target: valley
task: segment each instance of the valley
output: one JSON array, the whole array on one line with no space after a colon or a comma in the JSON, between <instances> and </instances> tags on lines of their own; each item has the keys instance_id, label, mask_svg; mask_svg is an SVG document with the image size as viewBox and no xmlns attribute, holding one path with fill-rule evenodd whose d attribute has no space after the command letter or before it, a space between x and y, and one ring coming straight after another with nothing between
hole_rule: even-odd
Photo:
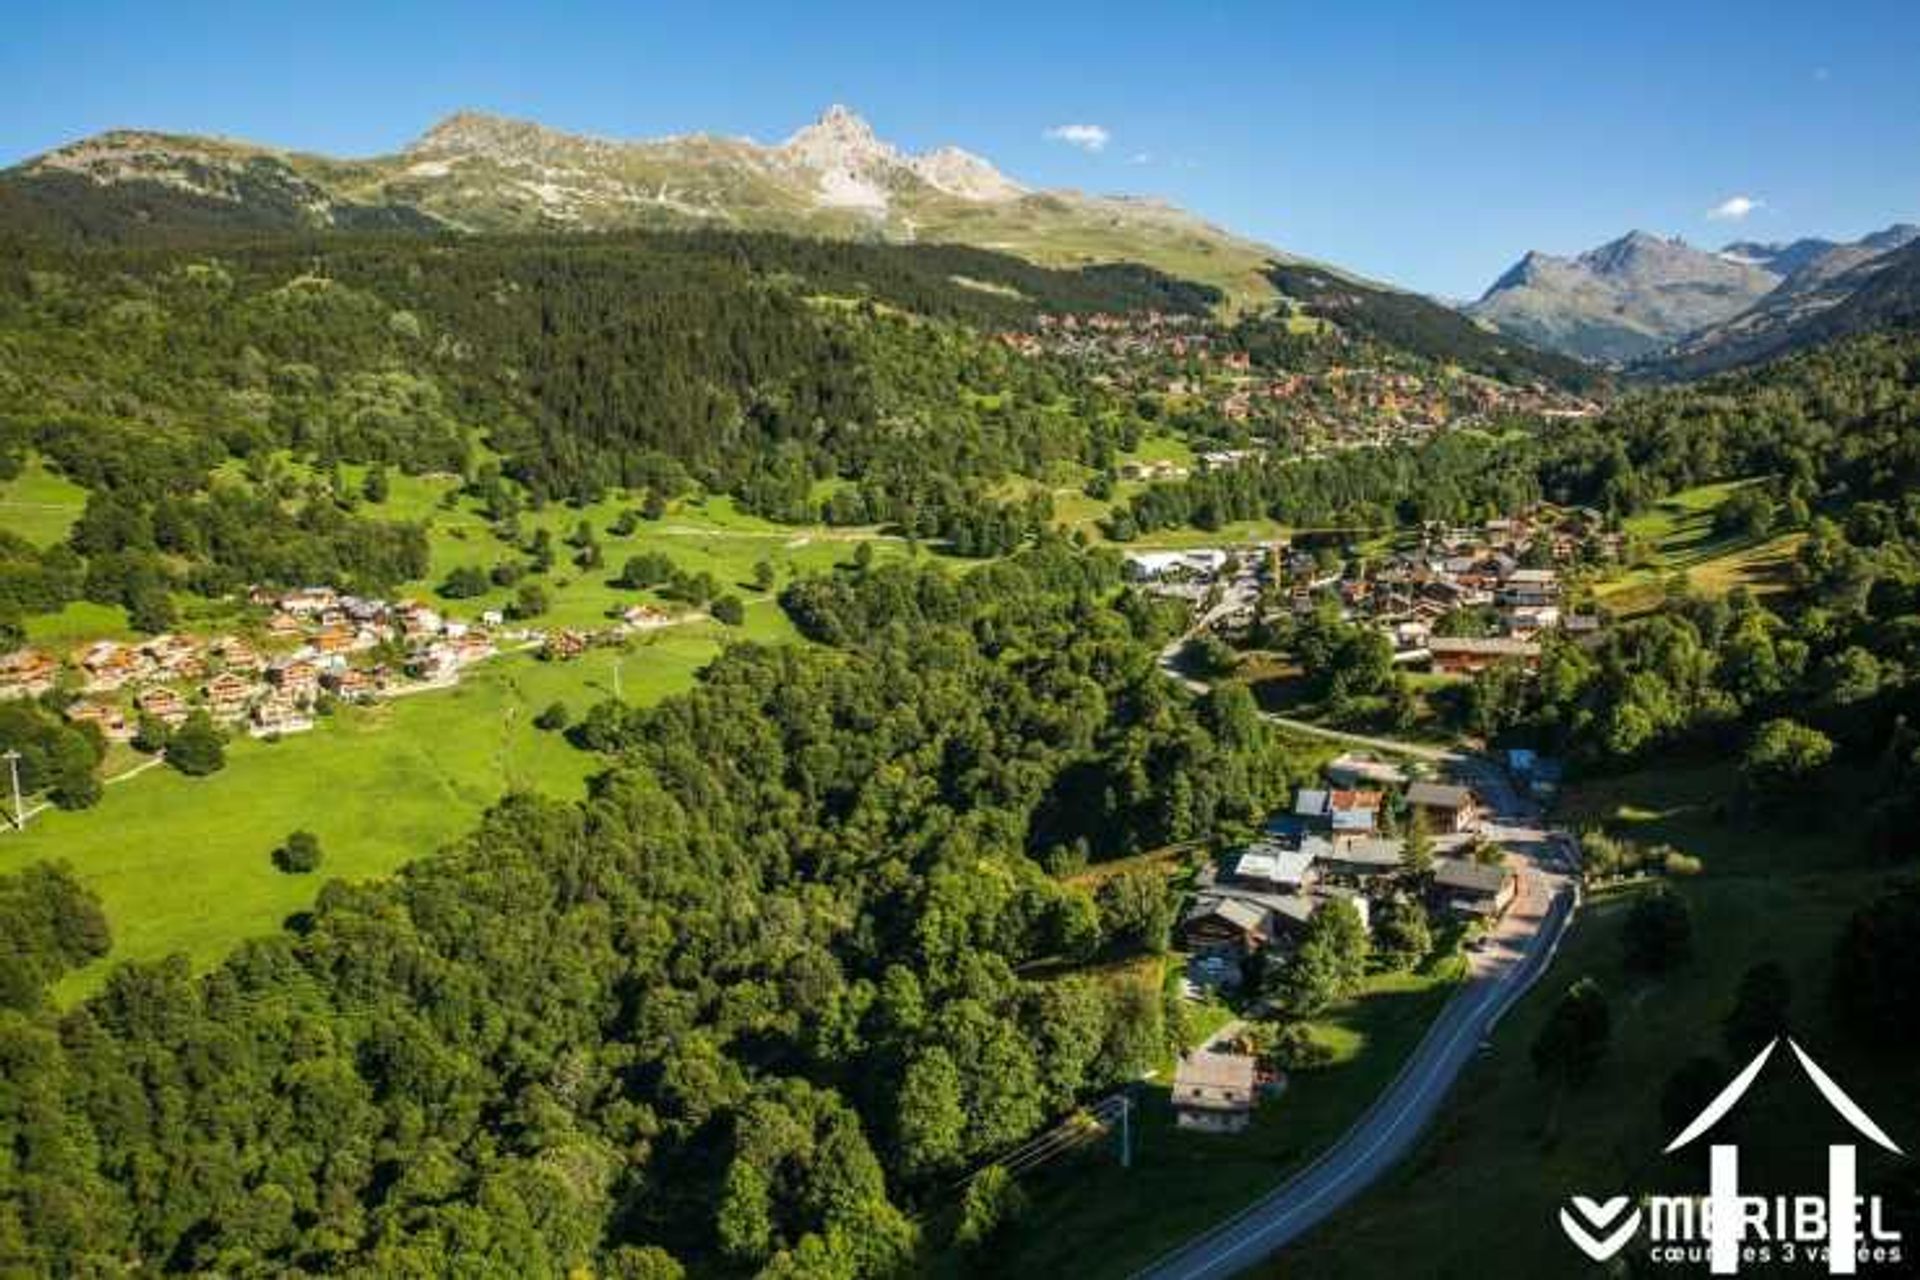
<instances>
[{"instance_id":1,"label":"valley","mask_svg":"<svg viewBox=\"0 0 1920 1280\"><path fill-rule=\"evenodd\" d=\"M1220 228L1164 200L1032 184L955 145L899 146L839 105L775 143L710 132L631 141L461 110L386 153L325 152L134 127L52 145L0 172L0 745L14 790L0 837L0 1267L9 1273L707 1278L1564 1274L1579 1263L1557 1221L1569 1197L1694 1189L1701 1169L1660 1149L1754 1052L1790 1032L1898 1136L1911 1134L1915 997L1897 975L1920 947L1909 833L1920 810L1920 344L1911 225L1850 239L1735 237L1717 252L1637 231L1571 258L1532 253L1461 307ZM1830 1134L1775 1081L1734 1124L1753 1175L1808 1183ZM1177 167L1170 150L1064 114L1030 140L1049 174ZM1912 1177L1874 1154L1862 1183L1912 1223ZM1765 206L1738 196L1703 216L1736 223Z\"/></svg>"}]
</instances>

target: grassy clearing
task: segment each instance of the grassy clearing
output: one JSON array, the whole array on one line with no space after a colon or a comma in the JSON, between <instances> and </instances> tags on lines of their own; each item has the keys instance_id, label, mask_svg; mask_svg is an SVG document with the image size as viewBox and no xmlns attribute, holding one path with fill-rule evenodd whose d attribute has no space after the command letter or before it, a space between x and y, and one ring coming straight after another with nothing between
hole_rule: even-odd
<instances>
[{"instance_id":1,"label":"grassy clearing","mask_svg":"<svg viewBox=\"0 0 1920 1280\"><path fill-rule=\"evenodd\" d=\"M1125 1276L1185 1238L1264 1193L1346 1130L1398 1070L1463 974L1458 957L1448 957L1422 973L1376 977L1363 994L1314 1023L1313 1034L1336 1052L1330 1067L1296 1075L1285 1093L1263 1105L1246 1134L1198 1135L1177 1129L1168 1100L1168 1081L1160 1077L1137 1089L1135 1166L1125 1171L1104 1151L1027 1180L1030 1210L996 1245L994 1273L1005 1276Z\"/></svg>"},{"instance_id":2,"label":"grassy clearing","mask_svg":"<svg viewBox=\"0 0 1920 1280\"><path fill-rule=\"evenodd\" d=\"M1224 547L1285 539L1289 533L1289 526L1270 520L1248 520L1230 523L1213 530L1187 528L1156 530L1124 545L1128 550L1180 550L1201 547Z\"/></svg>"},{"instance_id":3,"label":"grassy clearing","mask_svg":"<svg viewBox=\"0 0 1920 1280\"><path fill-rule=\"evenodd\" d=\"M25 626L28 643L60 650L90 640L103 638L130 639L135 635L129 623L125 609L117 605L105 605L87 601L75 601L53 614L30 615L26 620Z\"/></svg>"},{"instance_id":4,"label":"grassy clearing","mask_svg":"<svg viewBox=\"0 0 1920 1280\"><path fill-rule=\"evenodd\" d=\"M729 497L676 501L660 521L640 521L629 536L614 536L609 528L624 509L637 505L636 497L613 497L585 509L556 504L522 517L524 529L546 528L554 539L557 563L552 573L538 580L549 590L553 605L540 624L585 628L602 627L619 608L642 601L660 602L658 592L634 591L613 585L628 557L645 553L664 553L684 572L711 572L723 592L738 594L749 607L749 615L777 619L772 593L792 578L847 562L860 542L871 543L877 559L905 557L908 545L875 529L780 525L740 512ZM463 504L447 510L432 499L427 502L432 565L428 578L405 586L404 592L428 597L455 567L485 567L522 558L518 551L502 543L482 517ZM602 566L585 570L570 563L572 548L564 543L583 519L591 525L602 549ZM514 590L500 587L481 597L451 603L456 612L472 614L488 608L505 608ZM418 497L405 497L397 482L390 503L366 507L372 513L397 502L394 519L420 519ZM762 592L753 587L754 567L764 561L776 571L774 591ZM434 482L413 480L409 487Z\"/></svg>"},{"instance_id":5,"label":"grassy clearing","mask_svg":"<svg viewBox=\"0 0 1920 1280\"><path fill-rule=\"evenodd\" d=\"M63 541L84 510L87 490L47 468L37 456L30 456L18 477L0 484L0 527L17 534L39 547L47 547Z\"/></svg>"},{"instance_id":6,"label":"grassy clearing","mask_svg":"<svg viewBox=\"0 0 1920 1280\"><path fill-rule=\"evenodd\" d=\"M1850 911L1886 883L1890 870L1869 860L1850 832L1806 826L1815 814L1757 829L1723 816L1732 770L1710 765L1644 773L1573 789L1571 815L1647 842L1666 842L1705 859L1706 873L1679 886L1694 910L1694 960L1681 971L1654 980L1632 976L1623 969L1621 936L1629 891L1600 896L1579 917L1553 970L1498 1031L1492 1052L1471 1066L1421 1149L1361 1200L1262 1272L1271 1276L1356 1277L1382 1274L1382 1241L1392 1241L1395 1257L1422 1259L1420 1275L1523 1277L1569 1274L1577 1260L1553 1220L1568 1196L1700 1189L1705 1175L1690 1152L1664 1159L1659 1153L1671 1135L1659 1117L1659 1094L1670 1073L1694 1053L1726 1058L1718 1030L1744 969L1764 959L1781 961L1793 975L1795 1035L1865 1109L1897 1135L1916 1129L1910 1064L1890 1062L1837 1035L1822 1014L1831 944ZM1741 1146L1743 1184L1802 1190L1823 1186L1824 1144L1842 1137L1797 1070L1770 1070L1728 1122L1727 1135ZM1597 1079L1578 1093L1554 1097L1535 1079L1526 1053L1553 1000L1580 975L1593 975L1609 993L1614 1023L1612 1050ZM1863 1152L1863 1180L1888 1170L1888 1164Z\"/></svg>"},{"instance_id":7,"label":"grassy clearing","mask_svg":"<svg viewBox=\"0 0 1920 1280\"><path fill-rule=\"evenodd\" d=\"M25 833L0 835L0 875L40 858L65 858L101 893L115 931L114 961L186 953L198 968L215 963L238 939L272 930L311 901L324 878L381 876L465 833L482 810L514 787L577 796L596 762L558 737L532 730L531 719L552 700L566 701L576 714L613 691L615 664L626 699L647 702L689 686L695 672L731 640L786 641L798 638L774 597L785 581L850 559L858 542L871 542L877 559L906 557L907 544L869 529L793 528L750 517L725 498L679 501L659 521L640 521L630 536L614 537L608 526L639 498L623 494L584 510L555 504L522 517L523 528L550 530L559 563L542 580L553 603L540 625L600 629L619 608L661 596L613 586L628 556L662 551L684 572L708 572L747 606L739 629L697 620L654 633L623 652L596 649L577 663L549 664L510 654L471 672L456 690L418 694L369 708L344 708L314 731L271 744L242 739L231 745L227 770L197 782L160 768L113 786L93 811L43 814ZM459 490L457 477L392 475L386 501L360 507L366 515L427 524L432 558L430 574L394 593L429 598L453 568L519 559ZM63 650L95 638L131 636L124 611L83 602L28 622L30 641ZM83 493L31 466L4 490L6 501L43 503L38 535L51 541L66 532L48 513L59 499L77 516ZM322 876L291 878L272 869L267 855L290 831L314 829L327 852ZM237 621L231 603L181 596L182 629L224 631ZM585 518L603 546L604 564L593 571L574 567L565 540ZM505 605L513 593L505 588L447 606L460 617ZM59 994L68 999L97 985L105 965L70 977ZM753 587L755 567L764 561L776 571L771 590ZM357 490L365 469L348 466L342 476ZM280 469L300 472L303 464L281 458ZM139 761L110 761L110 774Z\"/></svg>"},{"instance_id":8,"label":"grassy clearing","mask_svg":"<svg viewBox=\"0 0 1920 1280\"><path fill-rule=\"evenodd\" d=\"M918 214L920 238L932 241L959 241L1030 257L1044 265L1068 268L1108 262L1143 262L1176 277L1217 286L1227 295L1219 310L1229 317L1266 309L1273 304L1277 292L1265 273L1272 250L1208 227L1182 214L1159 214L1139 204L1116 216L1087 217L1085 209L1046 199L990 206L947 200L921 208Z\"/></svg>"},{"instance_id":9,"label":"grassy clearing","mask_svg":"<svg viewBox=\"0 0 1920 1280\"><path fill-rule=\"evenodd\" d=\"M162 766L109 789L96 809L74 813L48 811L21 833L0 834L0 875L39 859L66 859L102 897L115 932L109 960L70 977L58 993L65 1000L94 988L112 962L185 952L200 969L215 963L238 940L277 929L287 916L310 905L324 879L379 877L467 832L484 809L516 787L567 797L580 796L597 759L532 726L532 718L551 701L565 701L576 715L613 691L615 664L626 700L647 703L686 686L722 643L721 629L709 624L663 632L627 651L595 650L574 663L546 663L525 655L507 655L472 671L457 689L420 694L365 708L343 708L313 731L275 743L241 739L230 746L227 769L207 779L187 779ZM286 876L270 866L270 850L298 827L318 833L327 859L319 876Z\"/></svg>"},{"instance_id":10,"label":"grassy clearing","mask_svg":"<svg viewBox=\"0 0 1920 1280\"><path fill-rule=\"evenodd\" d=\"M1636 569L1613 581L1598 585L1595 598L1621 616L1636 616L1656 610L1665 597L1666 575L1678 572L1694 592L1721 596L1740 586L1761 597L1783 594L1793 590L1795 557L1807 535L1796 531L1762 541L1735 545L1732 549L1675 570Z\"/></svg>"},{"instance_id":11,"label":"grassy clearing","mask_svg":"<svg viewBox=\"0 0 1920 1280\"><path fill-rule=\"evenodd\" d=\"M1691 549L1712 538L1712 519L1715 509L1739 490L1759 481L1750 478L1701 486L1674 494L1656 504L1649 510L1627 519L1623 526L1629 535L1653 543L1661 555L1671 557L1685 554Z\"/></svg>"},{"instance_id":12,"label":"grassy clearing","mask_svg":"<svg viewBox=\"0 0 1920 1280\"><path fill-rule=\"evenodd\" d=\"M1740 585L1762 595L1790 588L1792 559L1804 535L1792 532L1769 537L1718 534L1713 527L1715 509L1736 491L1762 480L1746 479L1699 487L1676 494L1624 522L1627 534L1651 547L1650 557L1595 589L1598 600L1618 613L1632 616L1655 608L1663 596L1665 579L1678 573L1696 590L1721 595Z\"/></svg>"}]
</instances>

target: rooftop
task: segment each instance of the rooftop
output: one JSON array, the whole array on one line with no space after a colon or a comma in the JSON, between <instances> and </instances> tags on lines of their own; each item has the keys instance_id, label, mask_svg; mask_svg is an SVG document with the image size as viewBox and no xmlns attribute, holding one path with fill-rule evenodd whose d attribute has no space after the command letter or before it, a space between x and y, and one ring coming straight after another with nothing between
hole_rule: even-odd
<instances>
[{"instance_id":1,"label":"rooftop","mask_svg":"<svg viewBox=\"0 0 1920 1280\"><path fill-rule=\"evenodd\" d=\"M1233 897L1206 896L1198 898L1184 919L1189 922L1216 915L1244 931L1258 929L1265 921L1265 908L1257 903L1246 899Z\"/></svg>"},{"instance_id":2,"label":"rooftop","mask_svg":"<svg viewBox=\"0 0 1920 1280\"><path fill-rule=\"evenodd\" d=\"M1181 1058L1176 1068L1175 1089L1196 1087L1252 1091L1255 1077L1255 1059L1246 1055L1217 1053L1201 1050Z\"/></svg>"},{"instance_id":3,"label":"rooftop","mask_svg":"<svg viewBox=\"0 0 1920 1280\"><path fill-rule=\"evenodd\" d=\"M1471 804L1472 794L1468 788L1462 786L1426 781L1415 782L1407 791L1407 800L1410 805L1446 809L1459 809Z\"/></svg>"},{"instance_id":4,"label":"rooftop","mask_svg":"<svg viewBox=\"0 0 1920 1280\"><path fill-rule=\"evenodd\" d=\"M1375 837L1354 839L1345 842L1329 856L1333 861L1341 863L1392 868L1399 865L1403 857L1404 841L1398 838Z\"/></svg>"},{"instance_id":5,"label":"rooftop","mask_svg":"<svg viewBox=\"0 0 1920 1280\"><path fill-rule=\"evenodd\" d=\"M1434 883L1441 887L1485 895L1499 894L1510 874L1504 866L1483 864L1464 859L1450 858L1436 858L1433 865Z\"/></svg>"},{"instance_id":6,"label":"rooftop","mask_svg":"<svg viewBox=\"0 0 1920 1280\"><path fill-rule=\"evenodd\" d=\"M1242 852L1235 861L1233 874L1239 879L1262 880L1277 883L1300 883L1316 858L1313 852L1302 850L1290 850L1266 844L1257 844Z\"/></svg>"},{"instance_id":7,"label":"rooftop","mask_svg":"<svg viewBox=\"0 0 1920 1280\"><path fill-rule=\"evenodd\" d=\"M1436 654L1468 654L1529 657L1538 655L1540 651L1539 643L1507 637L1445 637L1435 636L1430 638L1427 645L1429 652Z\"/></svg>"}]
</instances>

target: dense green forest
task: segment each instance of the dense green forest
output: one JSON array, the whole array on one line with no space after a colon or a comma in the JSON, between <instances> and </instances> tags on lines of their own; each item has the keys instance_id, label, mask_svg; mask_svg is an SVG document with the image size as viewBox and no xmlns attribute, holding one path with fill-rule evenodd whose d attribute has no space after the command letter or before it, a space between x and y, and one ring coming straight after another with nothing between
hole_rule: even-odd
<instances>
[{"instance_id":1,"label":"dense green forest","mask_svg":"<svg viewBox=\"0 0 1920 1280\"><path fill-rule=\"evenodd\" d=\"M752 236L690 235L554 240L359 238L226 244L215 249L96 251L17 241L0 247L0 472L11 473L32 449L90 492L87 512L68 545L41 554L11 536L0 541L0 612L42 613L78 596L127 606L141 624L166 626L162 600L172 587L218 596L248 582L326 581L373 591L423 574L428 550L420 529L367 518L329 474L341 461L462 475L502 519L524 502L590 500L615 487L672 495L699 483L778 519L892 524L974 554L1003 553L1044 523L1047 511L992 500L993 483L1061 459L1101 467L1138 437L1139 419L1068 363L1020 357L987 337L987 328L1029 325L1041 310L1204 309L1208 292L1129 266L1053 272L979 250L830 244ZM313 460L321 475L309 481L263 479L259 464L280 449ZM828 478L851 482L823 503L814 487ZM221 470L238 460L253 484Z\"/></svg>"},{"instance_id":2,"label":"dense green forest","mask_svg":"<svg viewBox=\"0 0 1920 1280\"><path fill-rule=\"evenodd\" d=\"M989 254L716 236L448 240L393 236L125 251L15 243L0 251L0 477L40 457L89 494L69 538L46 549L0 531L0 622L84 598L125 605L140 630L170 625L172 592L224 595L255 581L379 589L426 573L425 530L371 517L339 466L451 473L501 529L528 505L706 488L776 520L889 525L990 561L968 570L869 562L784 584L779 603L810 645L729 647L688 693L647 709L605 701L568 729L606 764L583 804L514 795L463 842L385 882L326 886L314 909L198 978L182 962L120 966L84 1004L54 1008L48 986L109 948L101 908L66 869L46 865L0 883L0 1262L28 1274L127 1269L371 1274L884 1275L984 1237L996 1207L984 1191L957 1205L952 1183L1093 1093L1137 1076L1178 1036L1159 989L1128 962L1166 942L1176 902L1157 871L1081 880L1088 862L1250 828L1305 777L1234 682L1196 699L1158 672L1154 656L1182 621L1121 588L1118 560L1053 534L1048 497L995 498L999 483L1068 463L1102 472L1147 429L1143 407L1067 359L1020 356L988 335L1054 310L1204 309L1211 297L1139 269L1050 272ZM1891 853L1920 812L1913 720L1920 681L1920 339L1861 337L1758 372L1625 397L1598 418L1444 434L1428 443L1210 470L1141 491L1109 519L1113 536L1266 517L1303 527L1384 528L1505 513L1542 497L1627 515L1690 485L1760 476L1728 518L1805 527L1793 607L1675 597L1591 649L1549 641L1538 679L1496 667L1463 692L1464 725L1498 743L1532 743L1597 772L1694 751L1742 760L1741 809L1858 799ZM0 712L31 786L86 802L102 743L33 702ZM1840 946L1860 974L1913 944L1910 894L1861 914ZM1267 366L1316 359L1315 337L1256 322L1228 339ZM1331 634L1328 663L1392 676L1390 651ZM1867 1004L1856 1026L1898 1022L1907 1006ZM1385 319L1360 325L1370 343L1401 332Z\"/></svg>"},{"instance_id":3,"label":"dense green forest","mask_svg":"<svg viewBox=\"0 0 1920 1280\"><path fill-rule=\"evenodd\" d=\"M704 1270L816 1277L882 1275L950 1242L953 1176L1027 1136L1085 1092L1138 1076L1167 1046L1159 985L1084 966L1164 944L1174 902L1157 872L1121 874L1095 894L1055 875L1085 860L1253 823L1299 779L1238 685L1195 701L1154 668L1165 621L1118 590L1117 563L1053 541L963 576L935 567L857 570L791 588L788 606L832 647L732 648L690 692L646 711L607 702L577 728L611 766L582 805L510 798L463 844L382 884L331 884L289 933L249 943L204 979L175 964L120 966L97 997L62 1013L46 1006L39 983L105 947L95 920L56 869L0 891L0 910L37 923L14 943L0 1036L0 1261L26 1272L161 1269L264 1276L292 1268L362 1274L678 1275L681 1262Z\"/></svg>"},{"instance_id":4,"label":"dense green forest","mask_svg":"<svg viewBox=\"0 0 1920 1280\"><path fill-rule=\"evenodd\" d=\"M1309 315L1327 320L1401 350L1410 351L1440 363L1451 363L1511 382L1544 381L1583 391L1604 386L1607 377L1601 370L1576 359L1536 349L1510 337L1487 330L1452 308L1421 295L1373 285L1308 262L1272 263L1266 273L1275 286Z\"/></svg>"}]
</instances>

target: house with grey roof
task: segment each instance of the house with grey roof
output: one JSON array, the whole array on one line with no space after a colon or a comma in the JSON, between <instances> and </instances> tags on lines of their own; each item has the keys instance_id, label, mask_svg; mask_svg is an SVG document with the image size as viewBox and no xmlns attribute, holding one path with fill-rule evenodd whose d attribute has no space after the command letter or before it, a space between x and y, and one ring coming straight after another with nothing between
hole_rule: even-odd
<instances>
[{"instance_id":1,"label":"house with grey roof","mask_svg":"<svg viewBox=\"0 0 1920 1280\"><path fill-rule=\"evenodd\" d=\"M1517 891L1517 879L1511 870L1500 864L1486 864L1460 858L1435 858L1430 885L1430 900L1435 907L1465 918L1496 919L1507 909Z\"/></svg>"},{"instance_id":2,"label":"house with grey roof","mask_svg":"<svg viewBox=\"0 0 1920 1280\"><path fill-rule=\"evenodd\" d=\"M1179 1128L1213 1132L1240 1132L1249 1125L1256 1100L1256 1062L1252 1056L1202 1051L1183 1056L1177 1064L1171 1100Z\"/></svg>"},{"instance_id":3,"label":"house with grey roof","mask_svg":"<svg viewBox=\"0 0 1920 1280\"><path fill-rule=\"evenodd\" d=\"M1441 833L1458 833L1472 830L1479 823L1479 809L1473 792L1467 787L1423 780L1414 783L1407 789L1406 800L1411 810L1424 816L1431 831Z\"/></svg>"},{"instance_id":4,"label":"house with grey roof","mask_svg":"<svg viewBox=\"0 0 1920 1280\"><path fill-rule=\"evenodd\" d=\"M1366 880L1397 873L1401 869L1404 853L1404 840L1396 837L1369 836L1337 841L1316 860L1318 869L1326 875L1343 879Z\"/></svg>"}]
</instances>

